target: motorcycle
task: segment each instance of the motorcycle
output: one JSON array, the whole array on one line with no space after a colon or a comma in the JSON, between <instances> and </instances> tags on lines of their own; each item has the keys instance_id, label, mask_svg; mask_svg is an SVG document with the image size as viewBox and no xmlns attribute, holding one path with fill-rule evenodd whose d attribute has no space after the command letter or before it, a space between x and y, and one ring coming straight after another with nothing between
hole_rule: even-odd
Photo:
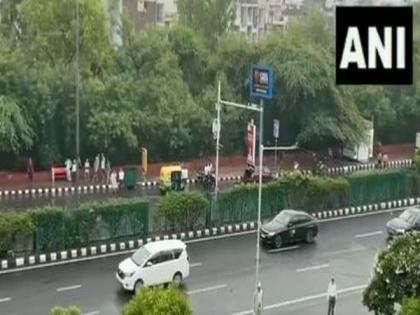
<instances>
[{"instance_id":1,"label":"motorcycle","mask_svg":"<svg viewBox=\"0 0 420 315\"><path fill-rule=\"evenodd\" d=\"M205 190L209 190L214 189L216 180L215 175L213 172L206 174L202 171L201 170L198 174L197 178L200 183Z\"/></svg>"}]
</instances>

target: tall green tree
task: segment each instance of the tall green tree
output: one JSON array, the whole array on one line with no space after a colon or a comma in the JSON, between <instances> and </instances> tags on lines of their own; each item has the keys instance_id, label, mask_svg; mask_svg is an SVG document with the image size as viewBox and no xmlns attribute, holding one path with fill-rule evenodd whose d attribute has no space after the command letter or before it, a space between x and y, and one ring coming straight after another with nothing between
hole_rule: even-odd
<instances>
[{"instance_id":1,"label":"tall green tree","mask_svg":"<svg viewBox=\"0 0 420 315\"><path fill-rule=\"evenodd\" d=\"M232 26L235 16L236 8L234 0L179 0L177 5L181 23L185 24L193 29L197 30L209 39L209 43L213 45L217 43L222 35L226 33Z\"/></svg>"},{"instance_id":2,"label":"tall green tree","mask_svg":"<svg viewBox=\"0 0 420 315\"><path fill-rule=\"evenodd\" d=\"M402 304L404 298L416 297L420 296L420 280L418 276L420 272L420 255L418 255L420 248L420 235L408 235L403 237L399 237L392 242L390 248L383 251L378 255L373 269L373 276L368 286L363 293L363 304L376 315L395 315L394 307L395 303Z\"/></svg>"}]
</instances>

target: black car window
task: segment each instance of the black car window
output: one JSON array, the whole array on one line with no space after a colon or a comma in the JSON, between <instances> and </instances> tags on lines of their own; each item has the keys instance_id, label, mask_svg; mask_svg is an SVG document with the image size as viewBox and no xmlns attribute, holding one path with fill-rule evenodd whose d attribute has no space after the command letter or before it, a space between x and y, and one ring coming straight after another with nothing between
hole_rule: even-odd
<instances>
[{"instance_id":1,"label":"black car window","mask_svg":"<svg viewBox=\"0 0 420 315\"><path fill-rule=\"evenodd\" d=\"M174 258L177 259L179 258L183 250L181 249L177 249L173 251L174 253Z\"/></svg>"},{"instance_id":2,"label":"black car window","mask_svg":"<svg viewBox=\"0 0 420 315\"><path fill-rule=\"evenodd\" d=\"M404 211L400 216L400 218L409 223L413 225L414 225L417 219L417 215L414 211L409 209L409 210Z\"/></svg>"},{"instance_id":3,"label":"black car window","mask_svg":"<svg viewBox=\"0 0 420 315\"><path fill-rule=\"evenodd\" d=\"M159 253L151 259L149 261L154 265L162 263L170 260L173 259L172 253L168 251L164 251L166 252L161 252Z\"/></svg>"},{"instance_id":4,"label":"black car window","mask_svg":"<svg viewBox=\"0 0 420 315\"><path fill-rule=\"evenodd\" d=\"M287 225L291 219L291 215L289 213L285 212L282 212L276 216L275 219L276 222L282 225Z\"/></svg>"}]
</instances>

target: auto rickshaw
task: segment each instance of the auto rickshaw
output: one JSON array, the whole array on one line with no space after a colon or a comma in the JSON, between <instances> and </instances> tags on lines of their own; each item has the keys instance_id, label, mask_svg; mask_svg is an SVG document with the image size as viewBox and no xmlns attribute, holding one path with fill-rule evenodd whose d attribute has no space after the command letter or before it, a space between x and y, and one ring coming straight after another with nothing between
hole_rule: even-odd
<instances>
[{"instance_id":1,"label":"auto rickshaw","mask_svg":"<svg viewBox=\"0 0 420 315\"><path fill-rule=\"evenodd\" d=\"M186 183L186 179L185 172L180 165L173 165L169 166L165 166L161 167L160 174L159 188L162 195L166 194L170 191L181 191L185 190Z\"/></svg>"}]
</instances>

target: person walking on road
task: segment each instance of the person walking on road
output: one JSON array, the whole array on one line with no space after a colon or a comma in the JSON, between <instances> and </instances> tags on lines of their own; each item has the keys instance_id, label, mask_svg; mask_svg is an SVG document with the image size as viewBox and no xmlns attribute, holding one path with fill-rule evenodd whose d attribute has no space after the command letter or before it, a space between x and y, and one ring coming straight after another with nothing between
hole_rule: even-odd
<instances>
[{"instance_id":1,"label":"person walking on road","mask_svg":"<svg viewBox=\"0 0 420 315\"><path fill-rule=\"evenodd\" d=\"M93 166L93 171L92 182L95 183L99 180L98 179L99 173L98 175L100 163L100 159L99 155L96 155Z\"/></svg>"},{"instance_id":2,"label":"person walking on road","mask_svg":"<svg viewBox=\"0 0 420 315\"><path fill-rule=\"evenodd\" d=\"M261 315L263 311L263 291L261 287L261 283L259 281L257 288L257 289L254 295L254 315Z\"/></svg>"},{"instance_id":3,"label":"person walking on road","mask_svg":"<svg viewBox=\"0 0 420 315\"><path fill-rule=\"evenodd\" d=\"M90 163L88 158L86 158L84 165L84 177L85 181L88 181L90 178Z\"/></svg>"},{"instance_id":4,"label":"person walking on road","mask_svg":"<svg viewBox=\"0 0 420 315\"><path fill-rule=\"evenodd\" d=\"M71 171L72 163L70 159L68 157L65 162L66 175L68 183L69 182L71 182Z\"/></svg>"},{"instance_id":5,"label":"person walking on road","mask_svg":"<svg viewBox=\"0 0 420 315\"><path fill-rule=\"evenodd\" d=\"M109 159L107 159L106 162L106 170L105 168L106 174L106 183L104 184L108 185L110 181L111 169L111 164Z\"/></svg>"},{"instance_id":6,"label":"person walking on road","mask_svg":"<svg viewBox=\"0 0 420 315\"><path fill-rule=\"evenodd\" d=\"M100 163L100 170L101 178L101 182L102 184L105 178L106 180L106 159L104 154L102 153L101 152Z\"/></svg>"},{"instance_id":7,"label":"person walking on road","mask_svg":"<svg viewBox=\"0 0 420 315\"><path fill-rule=\"evenodd\" d=\"M31 188L32 188L33 180L34 170L33 163L31 157L29 157L27 164L27 173Z\"/></svg>"},{"instance_id":8,"label":"person walking on road","mask_svg":"<svg viewBox=\"0 0 420 315\"><path fill-rule=\"evenodd\" d=\"M72 182L74 185L76 181L78 166L77 161L78 160L74 159L72 164L71 167L71 172Z\"/></svg>"},{"instance_id":9,"label":"person walking on road","mask_svg":"<svg viewBox=\"0 0 420 315\"><path fill-rule=\"evenodd\" d=\"M332 278L331 279L329 283L327 291L328 311L328 315L334 315L335 306L337 297L337 290L335 280L336 279Z\"/></svg>"}]
</instances>

